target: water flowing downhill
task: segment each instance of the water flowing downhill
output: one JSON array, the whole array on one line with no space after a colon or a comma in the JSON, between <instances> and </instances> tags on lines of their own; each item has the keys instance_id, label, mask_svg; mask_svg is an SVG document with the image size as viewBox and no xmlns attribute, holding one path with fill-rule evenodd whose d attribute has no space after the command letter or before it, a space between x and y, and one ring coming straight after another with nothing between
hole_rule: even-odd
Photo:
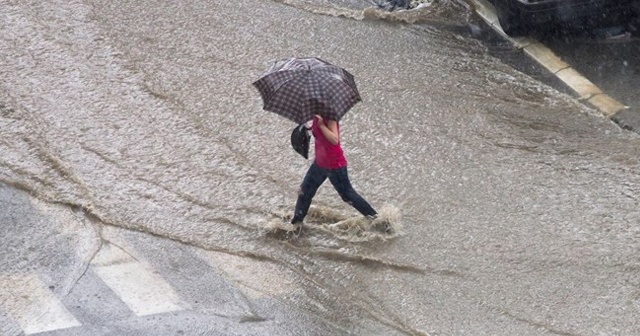
<instances>
[{"instance_id":1,"label":"water flowing downhill","mask_svg":"<svg viewBox=\"0 0 640 336\"><path fill-rule=\"evenodd\" d=\"M388 12L365 0L139 1L56 0L33 3L19 0L0 3L0 182L26 191L41 201L69 206L98 223L147 233L198 247L271 263L283 272L292 273L300 291L277 298L309 314L320 316L346 333L387 335L398 334L592 334L616 325L619 318L633 318L639 309L617 310L608 305L638 292L632 283L618 283L616 279L630 277L640 260L629 252L637 240L640 138L621 130L576 100L519 72L489 55L480 41L458 32L473 19L472 8L463 1L434 0L415 10ZM341 121L343 143L353 186L377 208L397 220L395 235L361 232L355 210L343 203L327 182L316 195L307 230L296 240L271 235L269 230L292 212L299 184L309 164L290 148L291 122L262 110L259 96L251 84L276 59L295 56L317 56L348 69L355 77L363 99ZM585 304L601 310L597 319L580 313ZM570 288L587 288L588 295L579 298ZM328 224L352 219L346 229ZM637 326L623 326L621 334L637 332ZM595 300L608 294L611 300Z\"/></svg>"}]
</instances>

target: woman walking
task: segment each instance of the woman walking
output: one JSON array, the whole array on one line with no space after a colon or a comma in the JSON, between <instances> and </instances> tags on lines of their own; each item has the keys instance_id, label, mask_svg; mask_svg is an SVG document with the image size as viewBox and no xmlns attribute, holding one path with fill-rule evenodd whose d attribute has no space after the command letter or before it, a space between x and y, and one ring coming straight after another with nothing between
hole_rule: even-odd
<instances>
[{"instance_id":1,"label":"woman walking","mask_svg":"<svg viewBox=\"0 0 640 336\"><path fill-rule=\"evenodd\" d=\"M347 202L363 215L373 221L377 218L377 213L366 200L357 193L352 186L348 177L347 162L340 144L340 126L337 120L326 120L319 115L315 115L312 125L312 133L315 138L315 160L308 170L300 187L293 217L291 223L298 226L296 230L300 228L309 209L312 199L323 182L328 178L343 201ZM386 224L382 230L389 231L390 227Z\"/></svg>"}]
</instances>

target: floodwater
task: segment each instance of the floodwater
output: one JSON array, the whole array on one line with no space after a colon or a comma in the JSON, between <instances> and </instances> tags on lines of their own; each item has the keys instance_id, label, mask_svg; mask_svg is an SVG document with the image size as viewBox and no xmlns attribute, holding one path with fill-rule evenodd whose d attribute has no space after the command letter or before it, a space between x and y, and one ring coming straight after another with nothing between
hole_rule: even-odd
<instances>
[{"instance_id":1,"label":"floodwater","mask_svg":"<svg viewBox=\"0 0 640 336\"><path fill-rule=\"evenodd\" d=\"M11 0L0 3L0 182L25 190L43 201L71 206L100 224L142 231L206 249L268 261L292 274L300 289L277 299L326 320L346 333L369 335L557 335L638 334L640 249L639 177L640 137L622 130L576 100L517 71L493 56L465 29L474 19L470 5L452 0L440 0L412 12L390 13L374 10L370 2L271 0L208 1L60 0L44 1ZM268 233L269 222L293 211L297 188L309 164L290 148L289 135L295 124L262 110L258 92L250 85L274 60L293 56L318 56L353 72L364 100L342 119L342 141L354 187L374 206L400 216L395 234L388 236L370 233L349 235L310 223L298 239L281 239ZM316 221L328 223L357 215L326 183L314 198Z\"/></svg>"}]
</instances>

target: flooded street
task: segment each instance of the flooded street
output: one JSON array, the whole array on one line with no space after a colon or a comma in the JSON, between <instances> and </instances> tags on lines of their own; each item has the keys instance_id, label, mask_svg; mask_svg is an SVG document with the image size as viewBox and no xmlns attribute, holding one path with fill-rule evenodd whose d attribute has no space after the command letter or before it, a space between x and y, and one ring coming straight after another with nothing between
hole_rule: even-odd
<instances>
[{"instance_id":1,"label":"flooded street","mask_svg":"<svg viewBox=\"0 0 640 336\"><path fill-rule=\"evenodd\" d=\"M91 224L59 241L66 249L72 246L88 260L97 248L86 233L125 229L230 256L222 262L259 261L270 265L269 272L253 288L295 310L325 321L334 335L640 335L640 225L639 199L640 135L625 131L571 97L516 70L488 53L485 45L464 32L473 14L469 5L451 0L442 0L406 14L375 11L369 1L211 1L55 0L43 2L11 0L0 3L0 183L28 192L38 204L68 208ZM266 228L278 216L292 213L299 185L309 164L291 149L288 137L295 124L262 109L261 97L251 84L276 60L294 56L316 56L346 68L354 75L363 100L341 120L342 141L354 187L377 208L400 209L402 228L391 237L371 233L357 239L309 223L299 239L282 240L269 234ZM327 183L321 187L313 203L329 223L357 215ZM75 260L56 268L39 267L46 277L69 285L85 266ZM18 273L24 265L12 261L14 247L0 265L0 276ZM284 278L289 283L287 292L273 290Z\"/></svg>"}]
</instances>

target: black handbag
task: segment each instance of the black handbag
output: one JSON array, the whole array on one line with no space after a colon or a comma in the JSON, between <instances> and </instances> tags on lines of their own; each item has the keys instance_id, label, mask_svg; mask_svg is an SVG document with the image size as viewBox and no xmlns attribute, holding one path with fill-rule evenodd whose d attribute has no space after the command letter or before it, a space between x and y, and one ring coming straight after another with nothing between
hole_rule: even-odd
<instances>
[{"instance_id":1,"label":"black handbag","mask_svg":"<svg viewBox=\"0 0 640 336\"><path fill-rule=\"evenodd\" d=\"M291 134L291 144L294 150L301 155L306 159L308 159L308 156L311 136L310 135L308 129L304 124L300 124L294 128Z\"/></svg>"}]
</instances>

